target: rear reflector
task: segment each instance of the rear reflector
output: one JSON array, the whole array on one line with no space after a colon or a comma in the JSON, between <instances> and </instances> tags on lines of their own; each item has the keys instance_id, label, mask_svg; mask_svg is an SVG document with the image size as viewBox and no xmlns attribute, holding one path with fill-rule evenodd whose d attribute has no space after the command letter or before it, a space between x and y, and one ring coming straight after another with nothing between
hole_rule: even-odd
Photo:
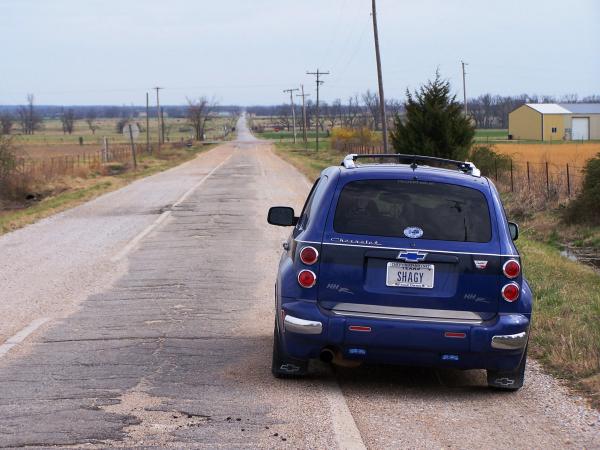
<instances>
[{"instance_id":1,"label":"rear reflector","mask_svg":"<svg viewBox=\"0 0 600 450\"><path fill-rule=\"evenodd\" d=\"M319 254L318 253L317 249L311 246L308 246L301 249L300 254L300 258L303 263L307 265L311 265L317 262Z\"/></svg>"},{"instance_id":2,"label":"rear reflector","mask_svg":"<svg viewBox=\"0 0 600 450\"><path fill-rule=\"evenodd\" d=\"M309 270L303 270L299 272L298 277L298 282L301 286L305 288L309 288L313 287L316 283L316 277L315 273Z\"/></svg>"},{"instance_id":3,"label":"rear reflector","mask_svg":"<svg viewBox=\"0 0 600 450\"><path fill-rule=\"evenodd\" d=\"M514 282L513 282L506 284L502 289L501 293L503 298L507 301L512 303L518 299L520 291L520 288L518 284Z\"/></svg>"},{"instance_id":4,"label":"rear reflector","mask_svg":"<svg viewBox=\"0 0 600 450\"><path fill-rule=\"evenodd\" d=\"M371 327L367 326L349 326L349 330L351 331L364 332L371 332Z\"/></svg>"},{"instance_id":5,"label":"rear reflector","mask_svg":"<svg viewBox=\"0 0 600 450\"><path fill-rule=\"evenodd\" d=\"M462 332L445 332L444 335L445 337L450 338L464 338L466 337L466 333Z\"/></svg>"}]
</instances>

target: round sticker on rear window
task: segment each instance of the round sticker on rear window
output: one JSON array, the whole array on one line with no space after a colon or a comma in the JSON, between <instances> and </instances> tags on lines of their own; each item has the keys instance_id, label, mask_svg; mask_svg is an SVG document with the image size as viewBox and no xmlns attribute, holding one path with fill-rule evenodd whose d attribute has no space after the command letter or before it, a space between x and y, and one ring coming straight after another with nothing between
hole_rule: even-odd
<instances>
[{"instance_id":1,"label":"round sticker on rear window","mask_svg":"<svg viewBox=\"0 0 600 450\"><path fill-rule=\"evenodd\" d=\"M418 227L408 227L404 229L404 234L406 237L414 239L422 237L423 233L422 229Z\"/></svg>"}]
</instances>

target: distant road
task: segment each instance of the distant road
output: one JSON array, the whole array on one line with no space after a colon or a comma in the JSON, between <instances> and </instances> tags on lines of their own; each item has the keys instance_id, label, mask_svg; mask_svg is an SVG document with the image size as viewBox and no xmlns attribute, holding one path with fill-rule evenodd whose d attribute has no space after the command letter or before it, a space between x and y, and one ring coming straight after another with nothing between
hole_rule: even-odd
<instances>
[{"instance_id":1,"label":"distant road","mask_svg":"<svg viewBox=\"0 0 600 450\"><path fill-rule=\"evenodd\" d=\"M0 238L0 446L145 446L192 448L600 448L599 417L531 363L526 387L515 395L487 390L483 373L380 367L335 371L316 363L312 376L304 380L275 380L270 373L273 320L273 285L282 242L290 230L267 226L266 213L270 205L290 205L299 210L310 186L306 179L272 152L269 144L254 139L241 119L237 140L220 146L179 167L136 182L93 201Z\"/></svg>"}]
</instances>

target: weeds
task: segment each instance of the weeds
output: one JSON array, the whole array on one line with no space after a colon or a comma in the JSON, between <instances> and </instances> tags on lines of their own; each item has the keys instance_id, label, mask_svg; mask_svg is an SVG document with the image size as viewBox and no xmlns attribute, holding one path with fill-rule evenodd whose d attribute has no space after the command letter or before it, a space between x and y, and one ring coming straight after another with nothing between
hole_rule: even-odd
<instances>
[{"instance_id":1,"label":"weeds","mask_svg":"<svg viewBox=\"0 0 600 450\"><path fill-rule=\"evenodd\" d=\"M586 223L600 225L600 152L597 156L589 160L586 164L584 171L584 179L581 191L576 199L570 203L568 207L565 209L563 217L567 223Z\"/></svg>"}]
</instances>

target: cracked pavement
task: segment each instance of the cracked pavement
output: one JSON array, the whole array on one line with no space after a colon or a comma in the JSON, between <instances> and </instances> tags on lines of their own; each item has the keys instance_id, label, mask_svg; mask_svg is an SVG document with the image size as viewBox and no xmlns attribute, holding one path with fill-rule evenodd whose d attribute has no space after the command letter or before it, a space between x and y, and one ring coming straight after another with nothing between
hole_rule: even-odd
<instances>
[{"instance_id":1,"label":"cracked pavement","mask_svg":"<svg viewBox=\"0 0 600 450\"><path fill-rule=\"evenodd\" d=\"M94 446L107 447L264 448L339 448L335 433L333 402L327 402L339 385L367 448L439 447L533 448L600 447L598 415L531 363L526 388L514 395L486 390L483 373L380 367L333 371L317 363L310 377L302 381L276 380L270 376L273 311L273 284L282 241L289 230L266 226L267 207L277 204L300 207L310 186L301 174L273 154L268 144L253 140L241 121L239 140L221 146L178 168L159 174L47 220L0 238L2 276L0 342L35 319L43 316L52 319L0 361L0 445L4 447ZM171 211L122 261L110 262L115 254L166 211ZM212 170L212 174L175 207L177 200Z\"/></svg>"}]
</instances>

